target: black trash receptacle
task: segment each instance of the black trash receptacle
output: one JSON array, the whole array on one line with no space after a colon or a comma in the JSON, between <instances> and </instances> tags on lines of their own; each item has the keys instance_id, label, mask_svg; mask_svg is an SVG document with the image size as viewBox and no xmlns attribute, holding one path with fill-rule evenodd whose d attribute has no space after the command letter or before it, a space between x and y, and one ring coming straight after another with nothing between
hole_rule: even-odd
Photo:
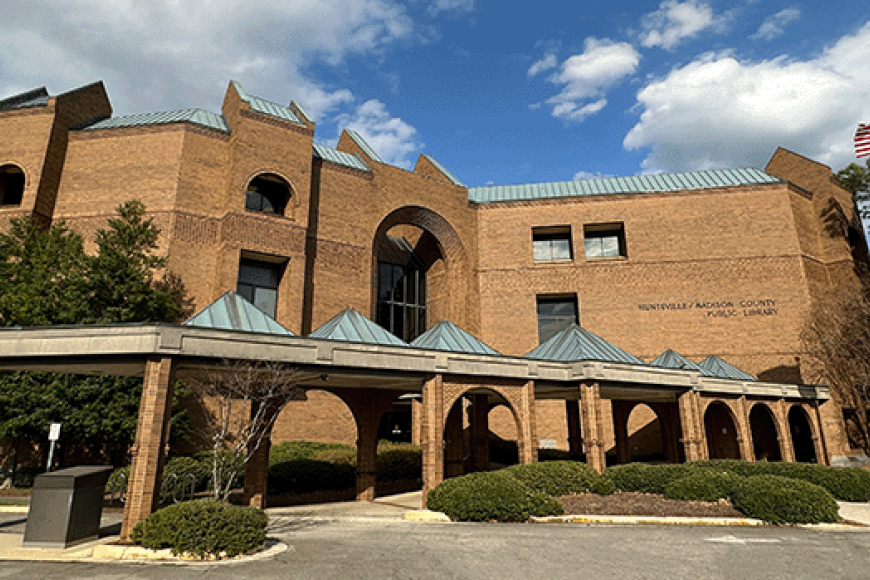
<instances>
[{"instance_id":1,"label":"black trash receptacle","mask_svg":"<svg viewBox=\"0 0 870 580\"><path fill-rule=\"evenodd\" d=\"M103 501L104 488L113 470L111 466L78 466L39 475L35 480L30 499L30 506L25 529L23 546L37 548L65 548L71 545L98 538Z\"/></svg>"}]
</instances>

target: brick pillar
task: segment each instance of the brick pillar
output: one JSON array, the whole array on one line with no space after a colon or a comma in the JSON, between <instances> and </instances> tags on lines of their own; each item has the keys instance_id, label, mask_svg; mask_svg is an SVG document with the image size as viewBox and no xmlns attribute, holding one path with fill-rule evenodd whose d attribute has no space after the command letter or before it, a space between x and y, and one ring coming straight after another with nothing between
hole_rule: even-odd
<instances>
[{"instance_id":1,"label":"brick pillar","mask_svg":"<svg viewBox=\"0 0 870 580\"><path fill-rule=\"evenodd\" d=\"M739 412L737 415L738 422L736 426L737 432L737 440L741 455L741 459L748 462L755 462L754 439L752 434L751 425L749 418L749 405L745 396L741 396L739 400Z\"/></svg>"},{"instance_id":2,"label":"brick pillar","mask_svg":"<svg viewBox=\"0 0 870 580\"><path fill-rule=\"evenodd\" d=\"M820 406L818 401L813 401L813 413L808 413L810 416L809 421L813 436L814 447L816 452L817 463L824 465L830 465L830 459L825 438L823 435L822 420L820 412ZM834 404L833 402L828 404Z\"/></svg>"},{"instance_id":3,"label":"brick pillar","mask_svg":"<svg viewBox=\"0 0 870 580\"><path fill-rule=\"evenodd\" d=\"M463 414L464 398L460 397L454 404L447 417L444 430L445 477L448 478L460 476L464 474L464 463L465 451L463 425Z\"/></svg>"},{"instance_id":4,"label":"brick pillar","mask_svg":"<svg viewBox=\"0 0 870 580\"><path fill-rule=\"evenodd\" d=\"M518 410L520 423L518 431L519 439L518 443L519 449L519 463L524 464L535 463L538 459L538 443L536 431L535 412L535 404L534 381L529 381L522 387L521 406Z\"/></svg>"},{"instance_id":5,"label":"brick pillar","mask_svg":"<svg viewBox=\"0 0 870 580\"><path fill-rule=\"evenodd\" d=\"M438 485L443 480L444 474L443 464L444 460L443 417L443 377L439 373L426 381L423 386L423 392L421 426L423 493L423 500L424 504L429 491Z\"/></svg>"},{"instance_id":6,"label":"brick pillar","mask_svg":"<svg viewBox=\"0 0 870 580\"><path fill-rule=\"evenodd\" d=\"M262 509L266 507L269 461L269 453L271 445L271 426L257 448L253 449L257 441L249 441L248 451L251 455L245 466L244 493L244 502L248 505ZM268 410L265 420L272 421L275 415L280 412L280 407L273 407ZM252 421L257 412L257 403L251 403L250 414Z\"/></svg>"},{"instance_id":7,"label":"brick pillar","mask_svg":"<svg viewBox=\"0 0 870 580\"><path fill-rule=\"evenodd\" d=\"M706 458L706 449L702 450L702 445L706 448L706 440L703 434L703 429L698 404L698 396L695 391L689 390L680 395L678 399L682 437L686 461L696 461Z\"/></svg>"},{"instance_id":8,"label":"brick pillar","mask_svg":"<svg viewBox=\"0 0 870 580\"><path fill-rule=\"evenodd\" d=\"M597 382L582 382L580 386L581 422L584 450L586 455L586 463L601 474L606 468L606 461L604 449L602 428L600 390Z\"/></svg>"},{"instance_id":9,"label":"brick pillar","mask_svg":"<svg viewBox=\"0 0 870 580\"><path fill-rule=\"evenodd\" d=\"M568 440L569 452L578 454L582 452L582 437L580 417L580 408L579 401L575 400L565 400L566 412L566 416L568 435Z\"/></svg>"},{"instance_id":10,"label":"brick pillar","mask_svg":"<svg viewBox=\"0 0 870 580\"><path fill-rule=\"evenodd\" d=\"M367 389L358 400L354 414L357 424L358 437L356 444L357 448L356 485L356 501L373 501L375 497L375 490L377 479L377 436L380 419L382 414L376 404L376 392Z\"/></svg>"},{"instance_id":11,"label":"brick pillar","mask_svg":"<svg viewBox=\"0 0 870 580\"><path fill-rule=\"evenodd\" d=\"M143 386L140 404L135 442L131 452L132 458L121 535L121 542L128 542L134 526L154 511L159 501L159 487L162 475L165 447L168 441L171 406L174 384L174 370L172 357L149 357L145 364Z\"/></svg>"},{"instance_id":12,"label":"brick pillar","mask_svg":"<svg viewBox=\"0 0 870 580\"><path fill-rule=\"evenodd\" d=\"M623 464L631 462L631 451L629 447L629 441L628 420L631 409L631 404L623 401L614 401L612 407L617 463Z\"/></svg>"},{"instance_id":13,"label":"brick pillar","mask_svg":"<svg viewBox=\"0 0 870 580\"><path fill-rule=\"evenodd\" d=\"M788 419L787 405L784 399L779 399L774 408L774 415L779 427L779 444L781 456L783 461L791 462L795 462L795 457L793 444L790 427Z\"/></svg>"},{"instance_id":14,"label":"brick pillar","mask_svg":"<svg viewBox=\"0 0 870 580\"><path fill-rule=\"evenodd\" d=\"M489 404L486 394L471 394L472 402L470 421L472 469L474 471L486 471L490 469L489 450L489 428L488 424Z\"/></svg>"},{"instance_id":15,"label":"brick pillar","mask_svg":"<svg viewBox=\"0 0 870 580\"><path fill-rule=\"evenodd\" d=\"M411 438L411 443L416 446L420 447L422 444L421 423L422 413L422 402L417 398L411 400L411 426L412 431Z\"/></svg>"}]
</instances>

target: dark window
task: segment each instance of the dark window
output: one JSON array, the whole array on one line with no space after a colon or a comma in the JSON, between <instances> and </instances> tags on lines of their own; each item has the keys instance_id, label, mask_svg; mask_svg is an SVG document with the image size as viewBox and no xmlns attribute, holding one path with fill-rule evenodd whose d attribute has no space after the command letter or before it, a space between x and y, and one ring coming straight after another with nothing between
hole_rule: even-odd
<instances>
[{"instance_id":1,"label":"dark window","mask_svg":"<svg viewBox=\"0 0 870 580\"><path fill-rule=\"evenodd\" d=\"M0 205L20 205L22 202L25 183L25 177L23 172L19 167L12 165L7 165L0 168Z\"/></svg>"},{"instance_id":2,"label":"dark window","mask_svg":"<svg viewBox=\"0 0 870 580\"><path fill-rule=\"evenodd\" d=\"M410 342L426 330L426 268L424 263L405 239L388 237L379 251L376 322L383 327L406 342Z\"/></svg>"},{"instance_id":3,"label":"dark window","mask_svg":"<svg viewBox=\"0 0 870 580\"><path fill-rule=\"evenodd\" d=\"M593 224L584 227L584 236L585 252L586 258L592 260L605 258L626 257L624 229L623 224Z\"/></svg>"},{"instance_id":4,"label":"dark window","mask_svg":"<svg viewBox=\"0 0 870 580\"><path fill-rule=\"evenodd\" d=\"M278 289L283 265L274 263L242 258L240 262L237 289L238 294L244 297L255 306L275 319L276 314Z\"/></svg>"},{"instance_id":5,"label":"dark window","mask_svg":"<svg viewBox=\"0 0 870 580\"><path fill-rule=\"evenodd\" d=\"M256 211L284 215L287 204L290 198L290 188L283 179L273 175L261 175L251 180L246 193L246 209Z\"/></svg>"},{"instance_id":6,"label":"dark window","mask_svg":"<svg viewBox=\"0 0 870 580\"><path fill-rule=\"evenodd\" d=\"M573 258L571 234L570 227L564 226L553 228L534 228L532 233L533 245L533 258L535 262L565 261L569 261Z\"/></svg>"},{"instance_id":7,"label":"dark window","mask_svg":"<svg viewBox=\"0 0 870 580\"><path fill-rule=\"evenodd\" d=\"M571 296L537 297L537 309L539 333L539 342L544 342L573 324L579 324L578 309L576 294Z\"/></svg>"}]
</instances>

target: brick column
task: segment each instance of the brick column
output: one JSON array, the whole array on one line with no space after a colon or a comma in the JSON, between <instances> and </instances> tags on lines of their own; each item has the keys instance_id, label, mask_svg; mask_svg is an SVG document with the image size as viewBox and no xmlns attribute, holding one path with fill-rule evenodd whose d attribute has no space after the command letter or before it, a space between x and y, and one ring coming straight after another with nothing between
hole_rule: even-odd
<instances>
[{"instance_id":1,"label":"brick column","mask_svg":"<svg viewBox=\"0 0 870 580\"><path fill-rule=\"evenodd\" d=\"M422 409L422 402L417 398L411 400L411 426L412 431L411 438L411 443L416 446L420 447L422 444L421 425Z\"/></svg>"},{"instance_id":2,"label":"brick column","mask_svg":"<svg viewBox=\"0 0 870 580\"><path fill-rule=\"evenodd\" d=\"M474 471L486 471L490 469L489 452L489 428L488 423L489 405L486 394L471 394L472 402L470 421L472 469Z\"/></svg>"},{"instance_id":3,"label":"brick column","mask_svg":"<svg viewBox=\"0 0 870 580\"><path fill-rule=\"evenodd\" d=\"M749 418L749 405L745 396L741 396L739 400L739 405L738 422L735 426L737 430L737 438L742 460L749 462L755 462L754 439L752 434L751 425Z\"/></svg>"},{"instance_id":4,"label":"brick column","mask_svg":"<svg viewBox=\"0 0 870 580\"><path fill-rule=\"evenodd\" d=\"M538 459L538 442L536 433L535 410L535 403L534 382L529 381L522 386L521 407L518 411L520 418L519 439L518 443L519 449L519 463L524 464L535 463Z\"/></svg>"},{"instance_id":5,"label":"brick column","mask_svg":"<svg viewBox=\"0 0 870 580\"><path fill-rule=\"evenodd\" d=\"M460 397L454 404L447 417L444 430L445 478L453 478L464 474L464 463L465 451L463 425L463 416L464 398Z\"/></svg>"},{"instance_id":6,"label":"brick column","mask_svg":"<svg viewBox=\"0 0 870 580\"><path fill-rule=\"evenodd\" d=\"M269 453L271 445L271 427L255 450L256 441L249 442L248 451L251 455L245 466L244 495L244 502L252 507L265 508L267 492L269 461ZM265 419L270 422L276 414L280 412L280 408L272 408L268 410ZM250 413L252 420L257 412L256 403L252 403Z\"/></svg>"},{"instance_id":7,"label":"brick column","mask_svg":"<svg viewBox=\"0 0 870 580\"><path fill-rule=\"evenodd\" d=\"M631 459L631 451L629 447L629 433L627 424L631 409L630 403L619 401L613 401L612 408L617 462L621 464L629 463Z\"/></svg>"},{"instance_id":8,"label":"brick column","mask_svg":"<svg viewBox=\"0 0 870 580\"><path fill-rule=\"evenodd\" d=\"M812 401L813 412L809 414L809 422L812 433L817 463L824 465L829 465L830 461L825 438L823 434L822 419L820 411L820 406L818 401ZM812 417L815 416L815 424ZM833 402L828 404L834 404Z\"/></svg>"},{"instance_id":9,"label":"brick column","mask_svg":"<svg viewBox=\"0 0 870 580\"><path fill-rule=\"evenodd\" d=\"M131 452L132 458L121 533L121 542L128 542L134 526L154 511L159 501L159 486L161 481L165 447L168 440L172 398L174 385L174 370L172 357L149 357L145 364L143 386L140 404L135 442Z\"/></svg>"},{"instance_id":10,"label":"brick column","mask_svg":"<svg viewBox=\"0 0 870 580\"><path fill-rule=\"evenodd\" d=\"M565 400L566 412L566 418L568 434L568 445L570 453L582 453L582 438L580 416L580 408L579 401L575 400Z\"/></svg>"},{"instance_id":11,"label":"brick column","mask_svg":"<svg viewBox=\"0 0 870 580\"><path fill-rule=\"evenodd\" d=\"M698 406L697 393L690 389L679 396L678 402L682 435L682 442L684 446L686 461L696 461L706 458L706 449L702 453L701 445L706 446L706 442L703 432L703 427Z\"/></svg>"},{"instance_id":12,"label":"brick column","mask_svg":"<svg viewBox=\"0 0 870 580\"><path fill-rule=\"evenodd\" d=\"M423 500L424 504L429 491L438 485L443 480L444 474L443 464L444 460L443 417L443 377L439 373L426 381L423 386L423 392L421 426L423 493Z\"/></svg>"},{"instance_id":13,"label":"brick column","mask_svg":"<svg viewBox=\"0 0 870 580\"><path fill-rule=\"evenodd\" d=\"M783 461L792 462L796 461L790 427L788 419L787 405L784 399L779 399L775 406L775 410L774 414L779 427L779 443L781 456Z\"/></svg>"},{"instance_id":14,"label":"brick column","mask_svg":"<svg viewBox=\"0 0 870 580\"><path fill-rule=\"evenodd\" d=\"M580 384L581 422L584 449L586 456L586 463L601 474L606 468L606 461L602 436L602 428L600 390L597 382L583 382Z\"/></svg>"}]
</instances>

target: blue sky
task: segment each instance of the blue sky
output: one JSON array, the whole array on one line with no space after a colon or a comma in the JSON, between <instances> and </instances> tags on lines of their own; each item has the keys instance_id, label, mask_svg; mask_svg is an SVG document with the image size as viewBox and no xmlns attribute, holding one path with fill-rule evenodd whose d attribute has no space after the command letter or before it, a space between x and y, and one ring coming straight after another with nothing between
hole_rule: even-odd
<instances>
[{"instance_id":1,"label":"blue sky","mask_svg":"<svg viewBox=\"0 0 870 580\"><path fill-rule=\"evenodd\" d=\"M430 153L467 185L507 184L738 166L762 167L780 144L838 169L855 160L850 140L858 122L870 122L870 10L860 2L694 1L581 3L576 1L442 0L424 1L360 0L230 1L22 0L6 8L0 27L0 96L45 85L54 94L97 80L105 81L116 115L191 107L218 111L229 79L239 80L248 92L284 104L295 98L318 120L318 140L331 146L344 126L359 130L386 160L410 168L420 153Z\"/></svg>"}]
</instances>

